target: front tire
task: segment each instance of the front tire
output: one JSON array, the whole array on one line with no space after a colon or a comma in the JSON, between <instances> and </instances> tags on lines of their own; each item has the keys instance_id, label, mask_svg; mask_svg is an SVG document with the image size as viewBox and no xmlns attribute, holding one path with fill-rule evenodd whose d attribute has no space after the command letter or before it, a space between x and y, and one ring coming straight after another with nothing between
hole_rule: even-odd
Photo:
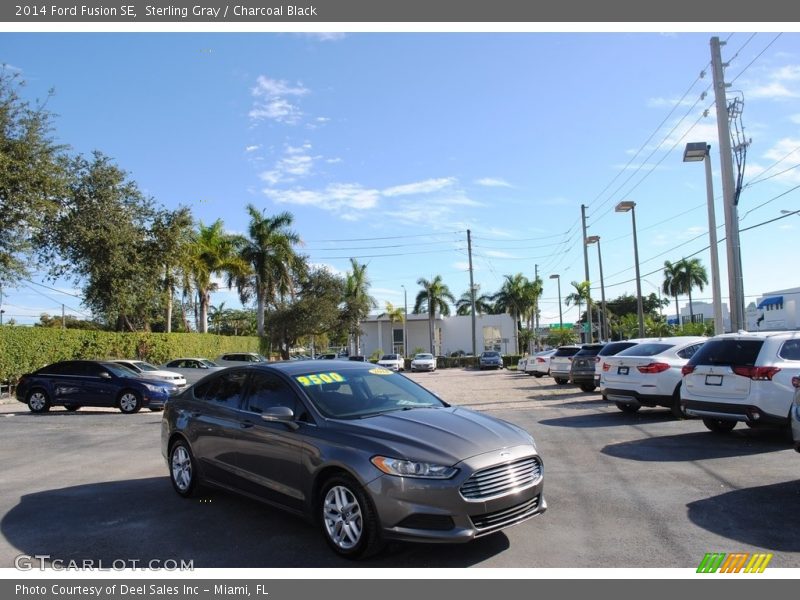
<instances>
[{"instance_id":1,"label":"front tire","mask_svg":"<svg viewBox=\"0 0 800 600\"><path fill-rule=\"evenodd\" d=\"M596 387L594 384L582 384L579 386L582 391L586 393L591 393L595 391Z\"/></svg>"},{"instance_id":2,"label":"front tire","mask_svg":"<svg viewBox=\"0 0 800 600\"><path fill-rule=\"evenodd\" d=\"M81 407L81 405L73 404L65 404L65 409L70 412L74 412L78 411Z\"/></svg>"},{"instance_id":3,"label":"front tire","mask_svg":"<svg viewBox=\"0 0 800 600\"><path fill-rule=\"evenodd\" d=\"M711 431L715 433L722 434L728 433L733 430L736 425L736 421L731 421L708 418L704 418L703 421L704 425Z\"/></svg>"},{"instance_id":4,"label":"front tire","mask_svg":"<svg viewBox=\"0 0 800 600\"><path fill-rule=\"evenodd\" d=\"M351 559L362 558L375 554L383 547L383 541L375 508L359 483L349 475L342 474L331 477L323 487L318 505L318 511L324 536L329 546L340 556Z\"/></svg>"},{"instance_id":5,"label":"front tire","mask_svg":"<svg viewBox=\"0 0 800 600\"><path fill-rule=\"evenodd\" d=\"M198 486L197 481L197 472L195 460L187 442L184 439L180 439L172 445L169 455L170 479L174 489L179 495L185 498L193 496Z\"/></svg>"},{"instance_id":6,"label":"front tire","mask_svg":"<svg viewBox=\"0 0 800 600\"><path fill-rule=\"evenodd\" d=\"M138 412L142 406L141 396L136 392L132 390L125 390L120 395L118 402L118 406L121 412L125 414L132 414Z\"/></svg>"},{"instance_id":7,"label":"front tire","mask_svg":"<svg viewBox=\"0 0 800 600\"><path fill-rule=\"evenodd\" d=\"M568 380L564 378L558 377L554 377L554 379L555 383L559 385L563 385L567 383Z\"/></svg>"},{"instance_id":8,"label":"front tire","mask_svg":"<svg viewBox=\"0 0 800 600\"><path fill-rule=\"evenodd\" d=\"M27 399L27 403L30 411L34 413L43 413L49 411L51 404L49 396L45 390L41 389L34 389L29 392Z\"/></svg>"}]
</instances>

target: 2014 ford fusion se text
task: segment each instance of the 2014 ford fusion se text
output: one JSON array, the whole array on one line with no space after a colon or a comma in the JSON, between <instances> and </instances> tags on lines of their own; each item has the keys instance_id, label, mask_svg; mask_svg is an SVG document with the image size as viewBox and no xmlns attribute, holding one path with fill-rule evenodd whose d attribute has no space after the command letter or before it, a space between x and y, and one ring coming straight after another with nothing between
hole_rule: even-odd
<instances>
[{"instance_id":1,"label":"2014 ford fusion se text","mask_svg":"<svg viewBox=\"0 0 800 600\"><path fill-rule=\"evenodd\" d=\"M547 510L543 492L543 463L532 437L519 427L484 414L451 405L403 375L374 365L345 362L317 364L296 361L236 367L213 373L167 402L162 422L162 453L166 459L174 491L186 498L196 493L200 485L208 484L240 493L301 515L317 523L330 547L341 556L358 559L378 552L387 540L442 542L466 542L527 520Z\"/></svg>"}]
</instances>

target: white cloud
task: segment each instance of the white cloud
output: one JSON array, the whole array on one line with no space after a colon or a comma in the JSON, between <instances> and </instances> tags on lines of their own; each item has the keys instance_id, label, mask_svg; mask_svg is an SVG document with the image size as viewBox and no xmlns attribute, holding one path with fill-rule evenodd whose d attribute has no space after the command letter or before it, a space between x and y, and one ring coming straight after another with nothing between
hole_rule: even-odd
<instances>
[{"instance_id":1,"label":"white cloud","mask_svg":"<svg viewBox=\"0 0 800 600\"><path fill-rule=\"evenodd\" d=\"M468 261L459 261L452 264L452 268L456 270L464 271L468 271L470 266ZM479 266L474 266L472 271L479 271L481 270Z\"/></svg>"},{"instance_id":2,"label":"white cloud","mask_svg":"<svg viewBox=\"0 0 800 600\"><path fill-rule=\"evenodd\" d=\"M383 190L383 195L389 197L407 195L411 195L426 194L442 190L455 184L456 180L451 176L446 178L430 179L418 182L391 187Z\"/></svg>"},{"instance_id":3,"label":"white cloud","mask_svg":"<svg viewBox=\"0 0 800 600\"><path fill-rule=\"evenodd\" d=\"M513 187L510 183L500 178L487 178L489 177L476 180L475 183L478 185L489 187Z\"/></svg>"},{"instance_id":4,"label":"white cloud","mask_svg":"<svg viewBox=\"0 0 800 600\"><path fill-rule=\"evenodd\" d=\"M493 250L486 250L482 252L487 256L494 258L504 258L513 259L518 257L512 254L505 252Z\"/></svg>"},{"instance_id":5,"label":"white cloud","mask_svg":"<svg viewBox=\"0 0 800 600\"><path fill-rule=\"evenodd\" d=\"M666 108L671 108L677 105L687 107L693 105L697 98L695 97L688 97L681 100L677 98L671 98L656 97L648 99L646 104L648 108L655 108L659 109Z\"/></svg>"},{"instance_id":6,"label":"white cloud","mask_svg":"<svg viewBox=\"0 0 800 600\"><path fill-rule=\"evenodd\" d=\"M256 151L261 148L261 145L250 145L245 148L245 152L251 153Z\"/></svg>"},{"instance_id":7,"label":"white cloud","mask_svg":"<svg viewBox=\"0 0 800 600\"><path fill-rule=\"evenodd\" d=\"M763 79L757 81L752 79L743 84L746 98L762 98L780 100L791 99L800 97L800 65L794 64L789 64L764 72Z\"/></svg>"},{"instance_id":8,"label":"white cloud","mask_svg":"<svg viewBox=\"0 0 800 600\"><path fill-rule=\"evenodd\" d=\"M347 37L345 33L341 32L307 32L300 34L306 37L315 40L323 42L328 42L339 41Z\"/></svg>"},{"instance_id":9,"label":"white cloud","mask_svg":"<svg viewBox=\"0 0 800 600\"><path fill-rule=\"evenodd\" d=\"M800 113L792 115L791 114L790 119L791 121L796 124L800 124Z\"/></svg>"},{"instance_id":10,"label":"white cloud","mask_svg":"<svg viewBox=\"0 0 800 600\"><path fill-rule=\"evenodd\" d=\"M319 263L312 262L308 265L312 269L322 269L326 270L333 275L344 276L346 273L329 264L325 263Z\"/></svg>"},{"instance_id":11,"label":"white cloud","mask_svg":"<svg viewBox=\"0 0 800 600\"><path fill-rule=\"evenodd\" d=\"M287 124L296 124L301 118L303 114L299 107L289 99L298 98L306 95L311 92L300 83L292 84L284 80L276 80L262 75L257 78L256 86L250 91L255 98L253 107L249 113L252 120L270 120Z\"/></svg>"},{"instance_id":12,"label":"white cloud","mask_svg":"<svg viewBox=\"0 0 800 600\"><path fill-rule=\"evenodd\" d=\"M273 186L282 183L290 183L295 181L300 178L307 177L312 171L314 163L322 157L310 154L312 147L310 143L305 143L300 146L287 146L284 150L284 156L277 161L270 170L261 173L260 178Z\"/></svg>"},{"instance_id":13,"label":"white cloud","mask_svg":"<svg viewBox=\"0 0 800 600\"><path fill-rule=\"evenodd\" d=\"M307 206L312 206L333 212L340 212L342 217L349 220L355 220L359 216L352 210L361 211L374 208L377 204L381 194L378 190L365 188L358 184L333 184L320 191L299 189L287 190L264 189L262 193L275 202L281 204L291 204Z\"/></svg>"},{"instance_id":14,"label":"white cloud","mask_svg":"<svg viewBox=\"0 0 800 600\"><path fill-rule=\"evenodd\" d=\"M795 98L799 95L797 92L790 90L782 82L775 81L765 84L753 87L748 90L748 97L753 98L767 98L778 99Z\"/></svg>"}]
</instances>

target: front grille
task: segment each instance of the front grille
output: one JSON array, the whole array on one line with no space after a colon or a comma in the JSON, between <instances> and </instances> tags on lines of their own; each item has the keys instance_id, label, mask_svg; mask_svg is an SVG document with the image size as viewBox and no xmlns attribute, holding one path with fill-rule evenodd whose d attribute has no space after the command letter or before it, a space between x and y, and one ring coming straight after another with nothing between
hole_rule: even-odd
<instances>
[{"instance_id":1,"label":"front grille","mask_svg":"<svg viewBox=\"0 0 800 600\"><path fill-rule=\"evenodd\" d=\"M538 495L533 498L525 502L509 508L471 517L470 518L475 528L481 533L489 533L488 529L492 531L508 526L532 516L538 512L540 496Z\"/></svg>"},{"instance_id":2,"label":"front grille","mask_svg":"<svg viewBox=\"0 0 800 600\"><path fill-rule=\"evenodd\" d=\"M447 531L453 529L455 525L452 518L446 515L438 515L417 513L417 514L410 515L398 523L397 527L404 528L440 531Z\"/></svg>"},{"instance_id":3,"label":"front grille","mask_svg":"<svg viewBox=\"0 0 800 600\"><path fill-rule=\"evenodd\" d=\"M460 491L463 497L468 500L484 500L505 495L529 487L537 482L542 477L542 464L537 457L533 456L481 470L476 472L461 486Z\"/></svg>"}]
</instances>

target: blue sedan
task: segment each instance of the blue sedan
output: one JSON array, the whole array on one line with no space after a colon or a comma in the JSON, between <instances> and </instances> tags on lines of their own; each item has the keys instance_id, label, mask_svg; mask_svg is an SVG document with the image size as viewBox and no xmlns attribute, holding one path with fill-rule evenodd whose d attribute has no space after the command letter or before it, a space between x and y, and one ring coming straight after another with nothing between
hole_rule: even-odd
<instances>
[{"instance_id":1,"label":"blue sedan","mask_svg":"<svg viewBox=\"0 0 800 600\"><path fill-rule=\"evenodd\" d=\"M164 381L143 379L125 367L110 362L76 360L54 363L21 377L16 387L16 398L27 405L33 413L47 412L53 406L64 406L67 410L74 411L84 406L101 407L115 407L127 414L138 412L142 407L157 411L162 409L170 396L178 392L178 388L173 384Z\"/></svg>"}]
</instances>

